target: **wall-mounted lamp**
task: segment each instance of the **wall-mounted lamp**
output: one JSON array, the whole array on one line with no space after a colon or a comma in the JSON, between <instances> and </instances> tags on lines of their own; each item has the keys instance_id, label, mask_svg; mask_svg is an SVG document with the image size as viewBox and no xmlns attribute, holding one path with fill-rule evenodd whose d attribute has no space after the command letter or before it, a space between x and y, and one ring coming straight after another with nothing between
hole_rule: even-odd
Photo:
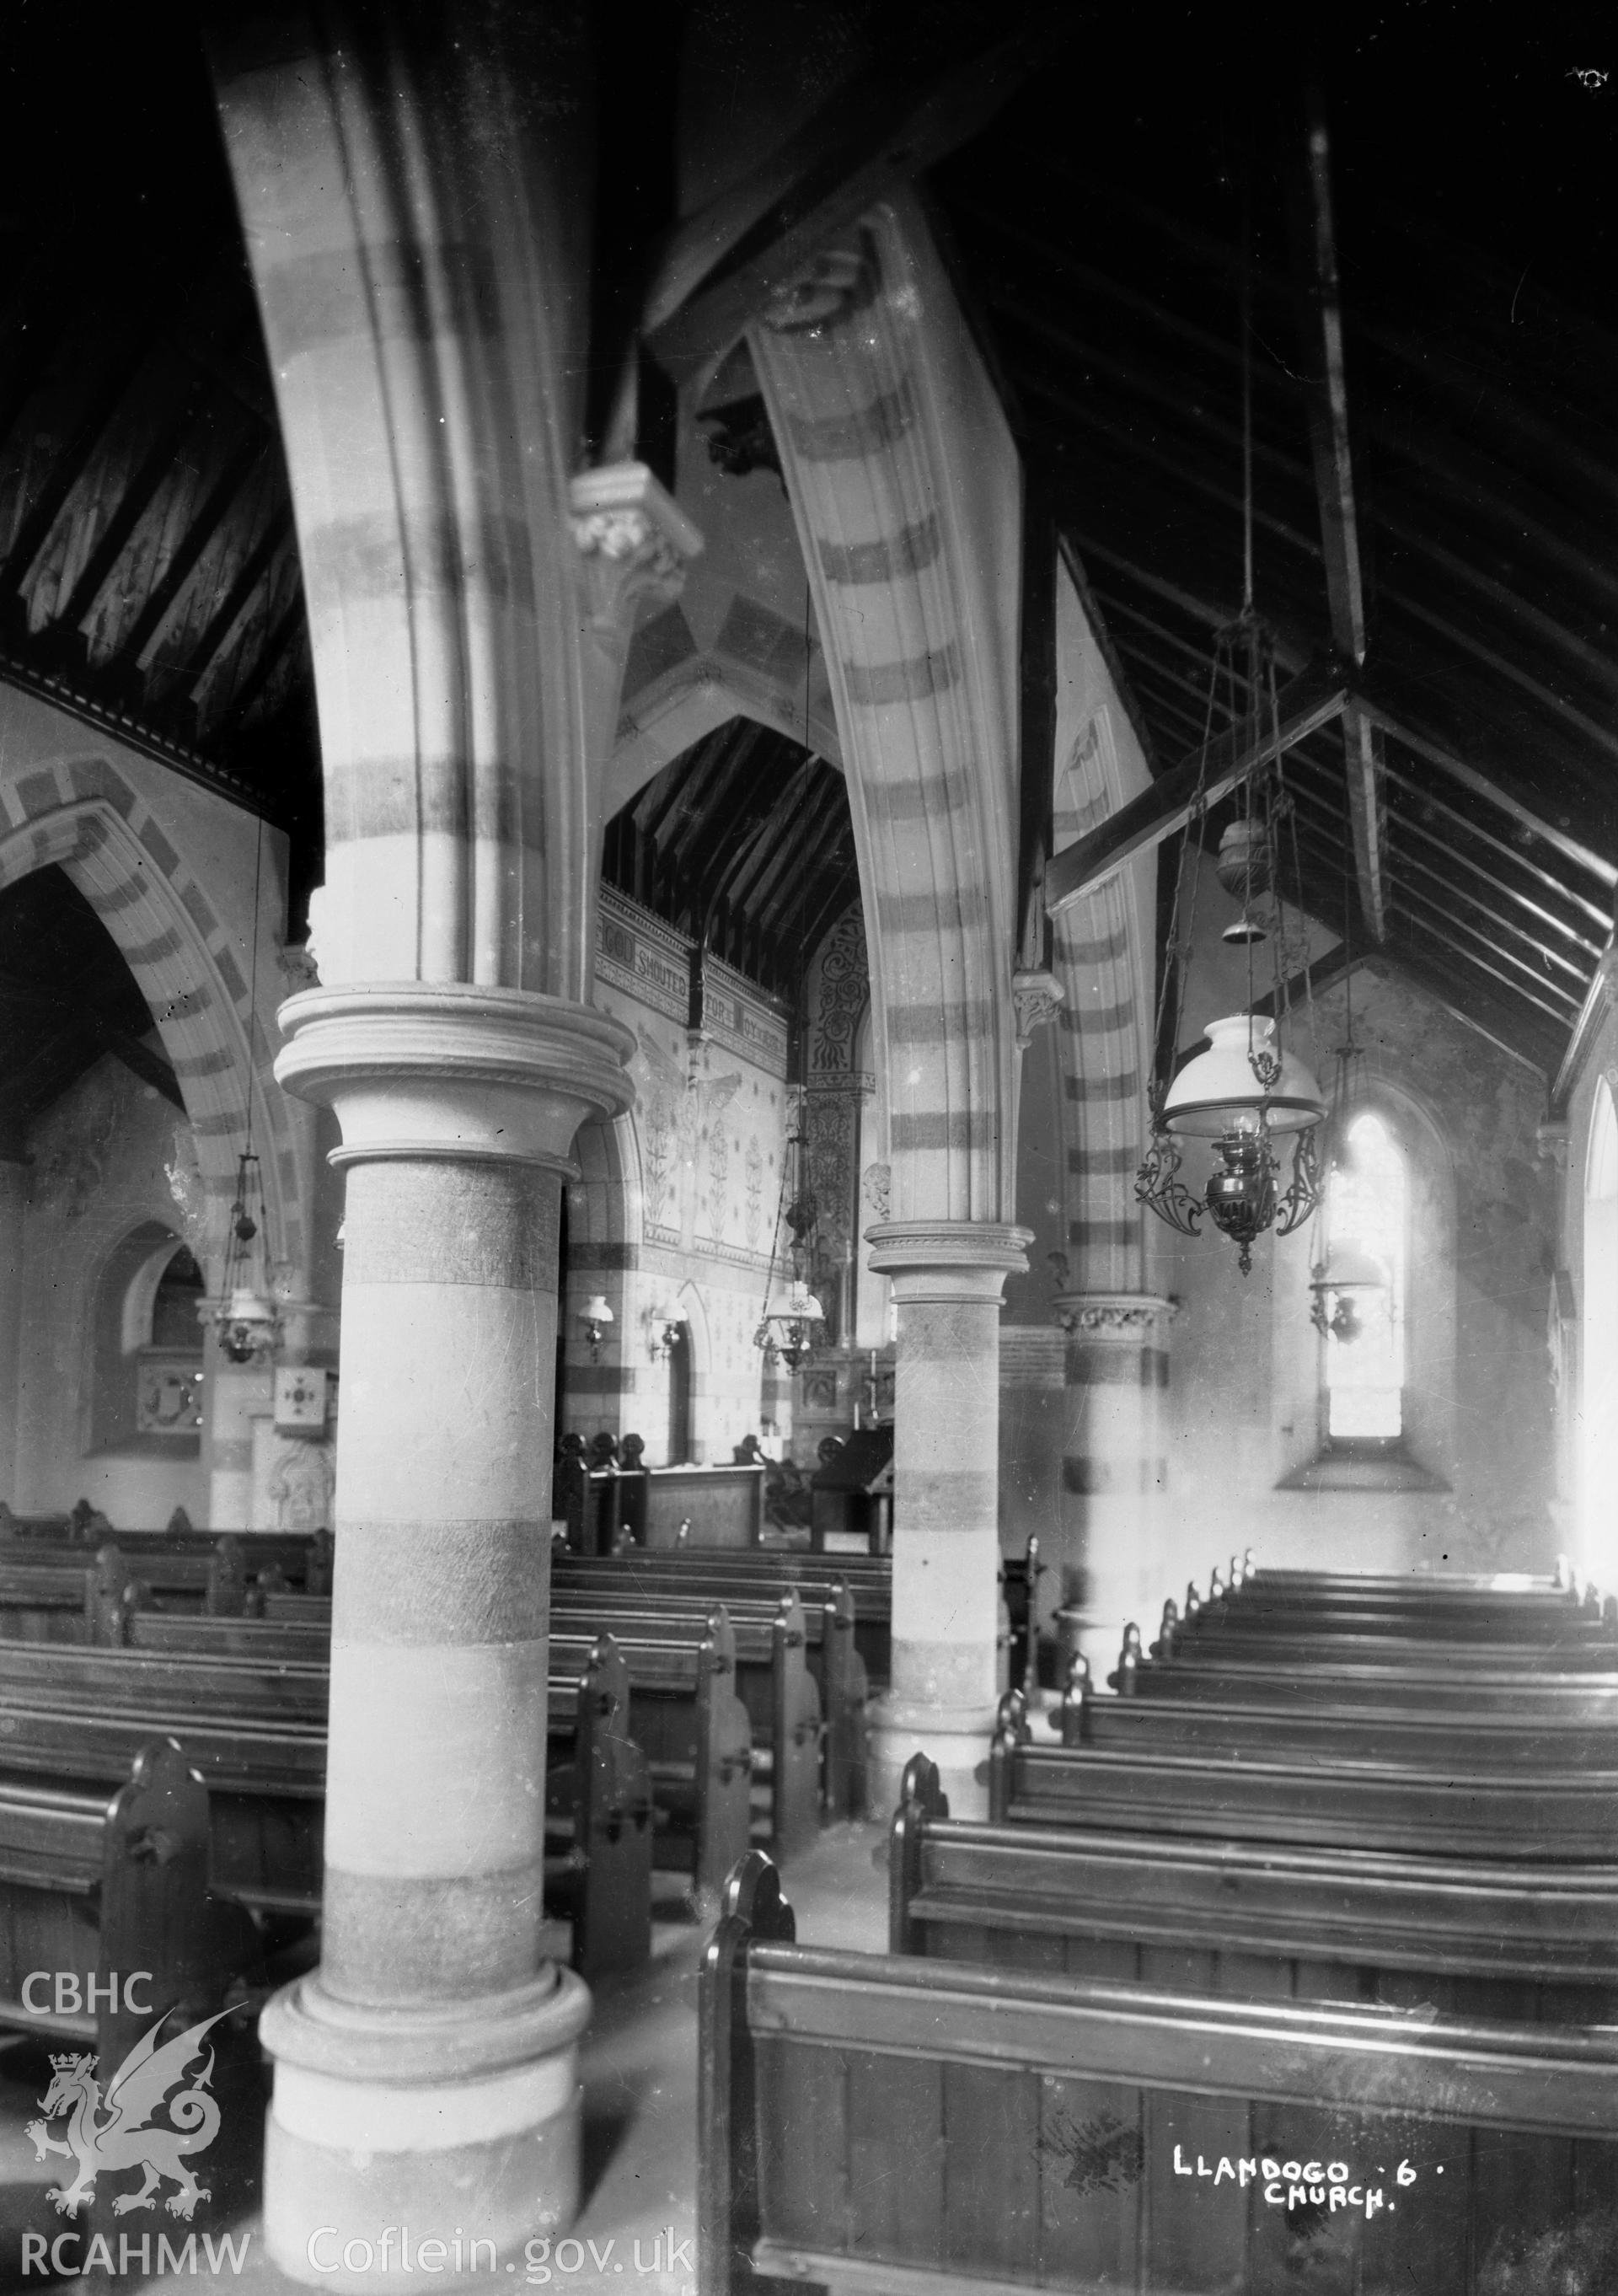
<instances>
[{"instance_id":1,"label":"wall-mounted lamp","mask_svg":"<svg viewBox=\"0 0 1618 2296\"><path fill-rule=\"evenodd\" d=\"M584 1335L592 1363L600 1363L601 1345L607 1331L616 1321L613 1311L603 1295L598 1294L592 1296L579 1311L579 1319L584 1326Z\"/></svg>"},{"instance_id":2,"label":"wall-mounted lamp","mask_svg":"<svg viewBox=\"0 0 1618 2296\"><path fill-rule=\"evenodd\" d=\"M653 1308L648 1315L650 1356L654 1362L666 1358L673 1353L687 1319L685 1312L677 1300L670 1299Z\"/></svg>"}]
</instances>

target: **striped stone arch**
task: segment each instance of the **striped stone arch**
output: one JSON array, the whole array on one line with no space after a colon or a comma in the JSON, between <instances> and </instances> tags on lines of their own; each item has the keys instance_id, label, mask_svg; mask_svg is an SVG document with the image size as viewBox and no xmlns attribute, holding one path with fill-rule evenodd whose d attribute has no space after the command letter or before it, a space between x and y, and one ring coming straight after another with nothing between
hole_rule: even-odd
<instances>
[{"instance_id":1,"label":"striped stone arch","mask_svg":"<svg viewBox=\"0 0 1618 2296\"><path fill-rule=\"evenodd\" d=\"M840 731L870 943L878 1068L887 1076L894 1221L997 1222L1014 1217L1011 809L1020 485L1015 449L918 209L900 197L873 210L850 243L829 251L800 298L748 332L803 545Z\"/></svg>"},{"instance_id":2,"label":"striped stone arch","mask_svg":"<svg viewBox=\"0 0 1618 2296\"><path fill-rule=\"evenodd\" d=\"M1054 964L1066 995L1058 1017L1064 1131L1063 1219L1069 1266L1068 1288L1083 1292L1129 1292L1140 1290L1143 1275L1142 1209L1132 1185L1143 1153L1147 1013L1133 900L1128 879L1120 872L1061 914L1054 926ZM1058 853L1118 808L1124 798L1109 709L1103 703L1094 710L1056 768L1054 846Z\"/></svg>"},{"instance_id":3,"label":"striped stone arch","mask_svg":"<svg viewBox=\"0 0 1618 2296\"><path fill-rule=\"evenodd\" d=\"M301 1267L305 1259L304 1212L288 1109L272 1074L275 1008L283 985L274 963L259 964L258 1010L249 1012L250 988L231 944L235 938L139 793L104 757L69 759L0 782L0 887L51 864L60 866L96 912L131 968L179 1082L209 1204L209 1251L220 1250L246 1123L249 1076L255 1085L253 1114L276 1256Z\"/></svg>"}]
</instances>

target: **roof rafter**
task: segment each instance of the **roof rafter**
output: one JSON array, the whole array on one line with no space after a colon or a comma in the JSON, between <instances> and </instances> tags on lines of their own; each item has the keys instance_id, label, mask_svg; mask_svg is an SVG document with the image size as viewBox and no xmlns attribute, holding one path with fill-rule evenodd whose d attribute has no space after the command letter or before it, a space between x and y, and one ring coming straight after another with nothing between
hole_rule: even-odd
<instances>
[{"instance_id":1,"label":"roof rafter","mask_svg":"<svg viewBox=\"0 0 1618 2296\"><path fill-rule=\"evenodd\" d=\"M1046 877L1046 907L1053 916L1059 914L1136 853L1155 845L1181 826L1197 805L1214 805L1276 756L1339 715L1350 688L1344 671L1334 661L1315 665L1288 683L1278 696L1274 732L1238 747L1230 735L1190 756L1051 860Z\"/></svg>"},{"instance_id":2,"label":"roof rafter","mask_svg":"<svg viewBox=\"0 0 1618 2296\"><path fill-rule=\"evenodd\" d=\"M1342 302L1333 216L1328 134L1319 90L1311 90L1307 140L1308 212L1295 217L1295 244L1299 299L1308 316L1303 332L1310 381L1306 398L1332 638L1338 653L1361 668L1367 652L1366 598L1350 436ZM1344 760L1361 911L1370 936L1378 945L1386 939L1385 803L1380 734L1352 695L1343 713Z\"/></svg>"}]
</instances>

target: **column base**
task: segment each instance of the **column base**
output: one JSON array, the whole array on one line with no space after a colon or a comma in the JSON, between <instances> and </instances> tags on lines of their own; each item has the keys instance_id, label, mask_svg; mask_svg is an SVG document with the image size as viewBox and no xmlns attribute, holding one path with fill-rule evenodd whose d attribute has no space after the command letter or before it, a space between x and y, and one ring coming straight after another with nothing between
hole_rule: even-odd
<instances>
[{"instance_id":1,"label":"column base","mask_svg":"<svg viewBox=\"0 0 1618 2296\"><path fill-rule=\"evenodd\" d=\"M489 1998L391 2010L353 2005L325 1994L316 1975L277 1996L264 2012L260 2036L275 2062L274 2091L266 2125L264 2190L266 2245L273 2263L298 2283L336 2291L419 2292L424 2270L440 2289L481 2285L515 2266L532 2235L565 2232L579 2207L581 2104L576 2046L589 2018L590 1992L572 1972L547 1968L524 1988Z\"/></svg>"},{"instance_id":2,"label":"column base","mask_svg":"<svg viewBox=\"0 0 1618 2296\"><path fill-rule=\"evenodd\" d=\"M904 1770L914 1753L922 1752L936 1765L952 1817L981 1820L988 1816L988 1758L996 1714L994 1706L962 1710L882 1697L870 1703L867 1728L867 1807L870 1815L886 1822L898 1805Z\"/></svg>"}]
</instances>

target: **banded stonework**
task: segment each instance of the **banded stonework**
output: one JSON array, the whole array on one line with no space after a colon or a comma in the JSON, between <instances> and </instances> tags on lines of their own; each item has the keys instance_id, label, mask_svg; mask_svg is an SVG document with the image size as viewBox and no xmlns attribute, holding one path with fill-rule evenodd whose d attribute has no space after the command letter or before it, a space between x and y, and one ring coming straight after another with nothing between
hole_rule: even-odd
<instances>
[{"instance_id":1,"label":"banded stonework","mask_svg":"<svg viewBox=\"0 0 1618 2296\"><path fill-rule=\"evenodd\" d=\"M1164 1439L1165 1402L1170 1379L1169 1332L1176 1303L1153 1293L1069 1292L1057 1294L1052 1316L1066 1344L1066 1427L1062 1460L1063 1537L1059 1557L1069 1640L1092 1659L1112 1660L1125 1620L1141 1608L1158 1508L1167 1490L1167 1467Z\"/></svg>"},{"instance_id":2,"label":"banded stonework","mask_svg":"<svg viewBox=\"0 0 1618 2296\"><path fill-rule=\"evenodd\" d=\"M811 296L812 323L791 298L748 339L778 441L805 556L837 713L869 931L875 1068L893 1079L887 1119L895 1218L990 1222L1010 1215L1014 1188L1009 867L1016 639L996 577L1002 554L1016 545L1016 456L984 377L944 336L956 320L952 295L917 211L904 197L875 209L841 252L845 292ZM1004 455L1004 501L985 486Z\"/></svg>"}]
</instances>

